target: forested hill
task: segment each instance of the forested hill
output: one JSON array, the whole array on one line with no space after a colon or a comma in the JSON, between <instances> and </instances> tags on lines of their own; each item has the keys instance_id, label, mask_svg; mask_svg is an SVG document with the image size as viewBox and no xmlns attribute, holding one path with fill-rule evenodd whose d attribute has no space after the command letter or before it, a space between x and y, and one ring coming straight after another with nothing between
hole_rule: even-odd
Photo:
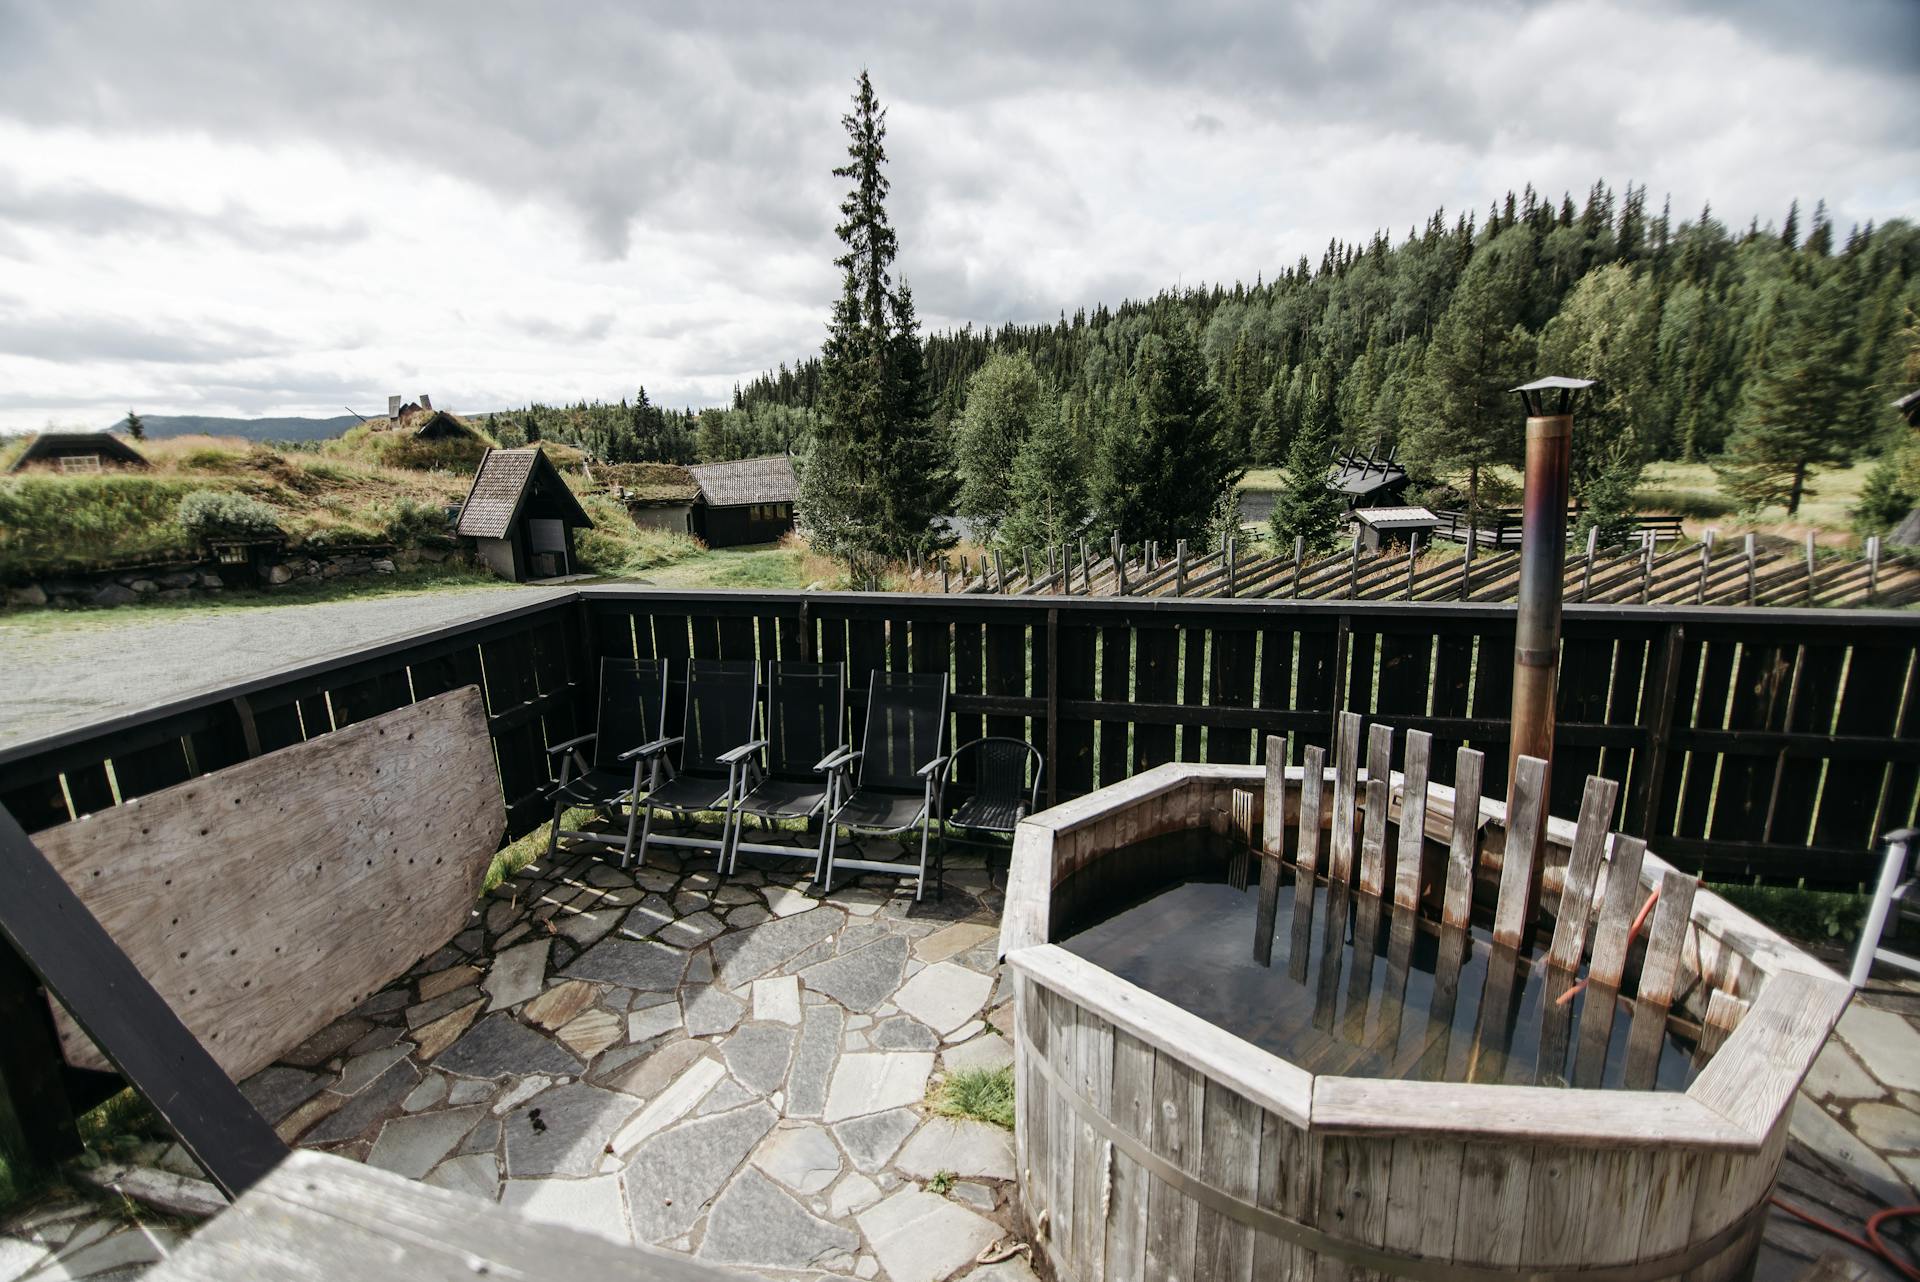
<instances>
[{"instance_id":1,"label":"forested hill","mask_svg":"<svg viewBox=\"0 0 1920 1282\"><path fill-rule=\"evenodd\" d=\"M1175 291L1064 316L1056 323L931 333L925 351L936 412L953 419L964 401L967 379L995 353L1025 353L1053 388L1097 425L1115 411L1141 338L1182 319L1196 326L1225 426L1256 465L1280 463L1295 428L1322 407L1349 445L1397 441L1432 473L1498 460L1519 445L1517 410L1498 391L1538 372L1599 377L1617 426L1631 427L1644 458L1701 458L1720 452L1762 370L1822 339L1859 427L1855 449L1895 423L1876 389L1901 386L1902 331L1920 300L1920 230L1902 220L1838 233L1821 206L1805 217L1795 204L1781 225L1730 230L1707 210L1687 221L1648 207L1645 188L1629 187L1623 198L1597 183L1582 206L1511 193L1482 219L1436 215L1396 245L1384 231L1363 244L1333 241L1317 266L1305 259L1269 280ZM820 384L817 357L760 377L741 390L737 405L811 409ZM1486 442L1460 430L1462 415L1436 412L1435 399L1459 398L1512 430Z\"/></svg>"}]
</instances>

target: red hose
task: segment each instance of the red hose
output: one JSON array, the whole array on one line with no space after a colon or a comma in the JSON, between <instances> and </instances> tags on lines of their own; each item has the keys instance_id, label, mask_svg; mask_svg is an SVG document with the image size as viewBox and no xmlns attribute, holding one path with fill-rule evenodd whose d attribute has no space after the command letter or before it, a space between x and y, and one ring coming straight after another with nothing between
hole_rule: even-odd
<instances>
[{"instance_id":1,"label":"red hose","mask_svg":"<svg viewBox=\"0 0 1920 1282\"><path fill-rule=\"evenodd\" d=\"M1881 1259L1909 1279L1920 1282L1920 1269L1895 1255L1892 1248L1880 1237L1879 1228L1887 1220L1920 1215L1920 1205L1915 1205L1883 1209L1866 1220L1864 1239L1776 1196L1769 1197L1771 1204L1812 1226Z\"/></svg>"}]
</instances>

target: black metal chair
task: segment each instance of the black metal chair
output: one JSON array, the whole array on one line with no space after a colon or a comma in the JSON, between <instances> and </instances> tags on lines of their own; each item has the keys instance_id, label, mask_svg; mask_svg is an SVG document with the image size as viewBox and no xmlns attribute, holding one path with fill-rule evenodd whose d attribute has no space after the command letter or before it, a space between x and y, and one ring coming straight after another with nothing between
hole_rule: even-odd
<instances>
[{"instance_id":1,"label":"black metal chair","mask_svg":"<svg viewBox=\"0 0 1920 1282\"><path fill-rule=\"evenodd\" d=\"M549 754L560 761L560 778L551 795L554 804L548 852L551 859L561 838L620 850L624 861L632 849L638 815L632 800L640 792L650 738L660 733L666 702L666 665L663 661L604 658L601 662L599 701L595 730L549 748ZM561 825L565 810L585 806L599 811L610 823L618 823L622 806L627 809L625 837L564 829Z\"/></svg>"},{"instance_id":2,"label":"black metal chair","mask_svg":"<svg viewBox=\"0 0 1920 1282\"><path fill-rule=\"evenodd\" d=\"M836 869L917 877L915 900L922 898L926 887L931 825L937 812L938 781L945 759L941 749L946 729L947 674L941 673L892 673L875 670L871 676L862 749L842 748L820 763L831 772L832 805L828 825L823 893L830 893ZM920 854L917 866L913 862L839 858L836 852L839 831L872 836L899 836L920 828Z\"/></svg>"},{"instance_id":3,"label":"black metal chair","mask_svg":"<svg viewBox=\"0 0 1920 1282\"><path fill-rule=\"evenodd\" d=\"M730 811L740 791L747 759L752 755L759 694L757 661L697 660L689 661L682 734L657 739L644 746L653 766L647 797L636 803L644 812L638 854L642 866L650 844L716 851L724 864L725 826L721 839L652 834L654 815L663 811L684 819L703 812Z\"/></svg>"},{"instance_id":4,"label":"black metal chair","mask_svg":"<svg viewBox=\"0 0 1920 1282\"><path fill-rule=\"evenodd\" d=\"M773 857L791 857L808 853L803 847L742 840L745 815L756 816L770 827L779 820L824 818L830 807L830 790L834 777L827 762L845 741L845 664L769 663L763 738L746 746L765 752L765 766L748 756L743 790L736 800L730 816L731 847L724 859L724 872L733 873L739 853ZM819 880L827 832L824 822L814 850L814 880Z\"/></svg>"},{"instance_id":5,"label":"black metal chair","mask_svg":"<svg viewBox=\"0 0 1920 1282\"><path fill-rule=\"evenodd\" d=\"M976 739L955 749L943 770L937 793L942 802L942 848L949 838L949 829L1012 835L1021 819L1036 812L1045 760L1038 749L1024 740L1002 736L990 736ZM961 785L972 789L950 812L944 808L946 793L958 772L965 775Z\"/></svg>"}]
</instances>

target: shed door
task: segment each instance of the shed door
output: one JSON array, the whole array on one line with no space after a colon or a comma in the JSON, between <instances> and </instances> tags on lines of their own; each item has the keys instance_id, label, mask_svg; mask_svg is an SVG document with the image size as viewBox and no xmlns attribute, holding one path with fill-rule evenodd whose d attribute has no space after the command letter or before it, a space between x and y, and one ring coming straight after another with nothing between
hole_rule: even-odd
<instances>
[{"instance_id":1,"label":"shed door","mask_svg":"<svg viewBox=\"0 0 1920 1282\"><path fill-rule=\"evenodd\" d=\"M564 553L566 549L565 528L564 522L558 519L535 518L530 521L530 531L533 551L537 553Z\"/></svg>"}]
</instances>

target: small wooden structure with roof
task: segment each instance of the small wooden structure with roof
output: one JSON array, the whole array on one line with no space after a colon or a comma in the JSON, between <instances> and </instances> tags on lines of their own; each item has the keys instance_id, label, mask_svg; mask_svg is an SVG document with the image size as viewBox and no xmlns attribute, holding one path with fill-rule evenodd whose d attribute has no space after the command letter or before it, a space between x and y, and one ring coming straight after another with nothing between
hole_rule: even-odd
<instances>
[{"instance_id":1,"label":"small wooden structure with roof","mask_svg":"<svg viewBox=\"0 0 1920 1282\"><path fill-rule=\"evenodd\" d=\"M793 529L798 483L791 458L783 453L759 458L692 466L689 470L699 490L689 517L690 531L712 547L772 542Z\"/></svg>"},{"instance_id":2,"label":"small wooden structure with roof","mask_svg":"<svg viewBox=\"0 0 1920 1282\"><path fill-rule=\"evenodd\" d=\"M1377 552L1392 546L1406 546L1417 537L1423 544L1430 542L1440 519L1428 508L1417 506L1360 508L1352 512L1353 527L1364 549Z\"/></svg>"},{"instance_id":3,"label":"small wooden structure with roof","mask_svg":"<svg viewBox=\"0 0 1920 1282\"><path fill-rule=\"evenodd\" d=\"M538 445L516 449L489 449L482 459L457 523L456 533L476 540L478 553L496 573L516 581L557 577L574 572L574 528L594 525L557 470Z\"/></svg>"},{"instance_id":4,"label":"small wooden structure with roof","mask_svg":"<svg viewBox=\"0 0 1920 1282\"><path fill-rule=\"evenodd\" d=\"M149 468L149 462L124 439L105 431L74 431L70 432L43 432L36 436L7 470L16 473L36 466L67 472L97 472L112 468Z\"/></svg>"},{"instance_id":5,"label":"small wooden structure with roof","mask_svg":"<svg viewBox=\"0 0 1920 1282\"><path fill-rule=\"evenodd\" d=\"M1341 495L1349 510L1397 505L1408 485L1407 472L1396 460L1397 445L1381 454L1377 448L1368 452L1340 451L1329 471L1327 481L1329 487Z\"/></svg>"}]
</instances>

